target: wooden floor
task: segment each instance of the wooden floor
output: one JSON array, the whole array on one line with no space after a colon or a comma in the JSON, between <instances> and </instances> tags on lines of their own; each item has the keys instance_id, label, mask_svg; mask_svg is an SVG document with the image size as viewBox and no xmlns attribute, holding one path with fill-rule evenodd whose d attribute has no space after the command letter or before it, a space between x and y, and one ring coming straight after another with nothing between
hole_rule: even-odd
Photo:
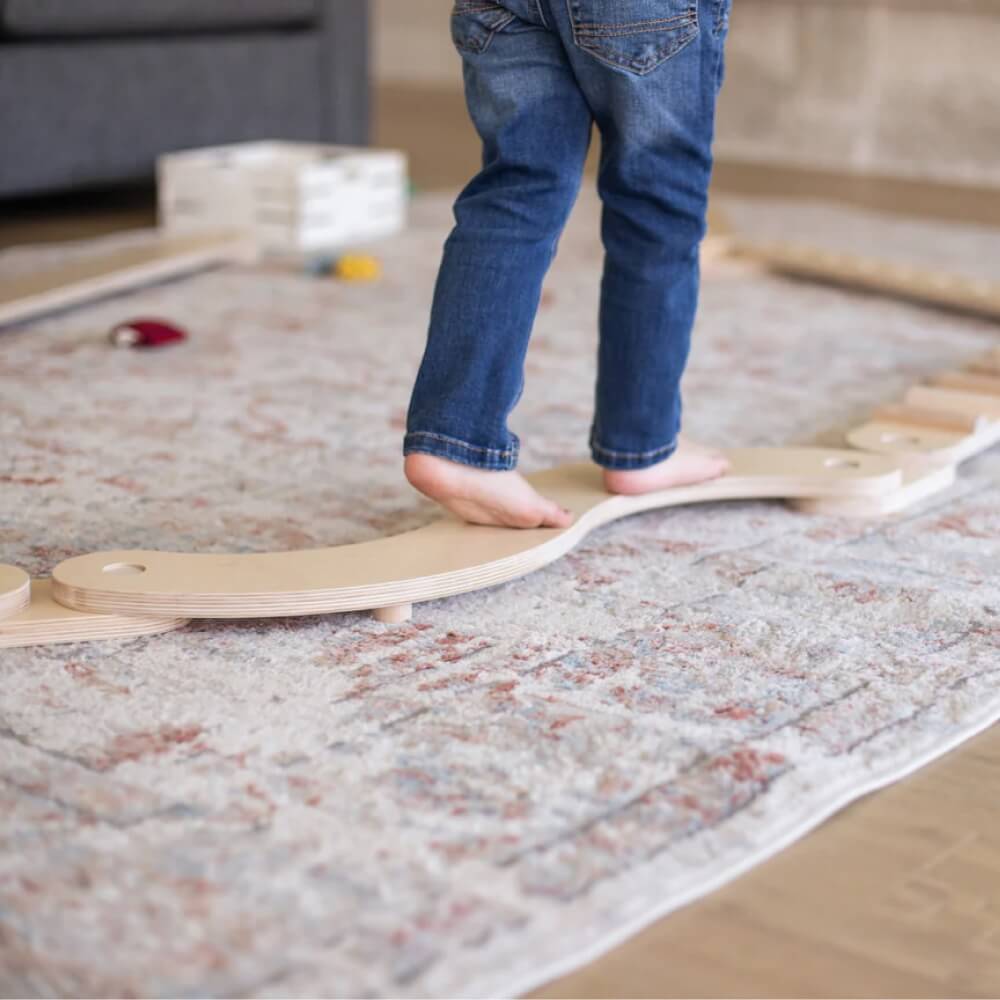
<instances>
[{"instance_id":1,"label":"wooden floor","mask_svg":"<svg viewBox=\"0 0 1000 1000\"><path fill-rule=\"evenodd\" d=\"M913 776L849 807L803 840L722 890L667 917L601 959L532 995L538 997L1000 997L1000 727L996 727ZM716 189L747 193L834 197L855 205L1000 225L1000 197L992 192L925 184L862 180L808 172L720 165L716 172ZM386 87L376 101L376 142L409 150L417 188L453 188L471 176L479 157L476 139L463 113L461 95ZM0 204L0 245L81 237L153 222L153 196L149 188L22 205Z\"/></svg>"},{"instance_id":2,"label":"wooden floor","mask_svg":"<svg viewBox=\"0 0 1000 1000\"><path fill-rule=\"evenodd\" d=\"M995 727L905 780L855 803L787 850L716 893L661 920L606 957L532 995L549 998L634 997L999 997L1000 987L1000 727Z\"/></svg>"}]
</instances>

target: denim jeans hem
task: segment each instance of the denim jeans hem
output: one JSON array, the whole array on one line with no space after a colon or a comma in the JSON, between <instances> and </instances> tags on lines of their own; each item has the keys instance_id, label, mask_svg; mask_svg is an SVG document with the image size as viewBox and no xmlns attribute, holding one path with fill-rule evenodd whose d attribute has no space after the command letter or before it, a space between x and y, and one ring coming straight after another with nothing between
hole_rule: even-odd
<instances>
[{"instance_id":1,"label":"denim jeans hem","mask_svg":"<svg viewBox=\"0 0 1000 1000\"><path fill-rule=\"evenodd\" d=\"M636 470L650 467L666 460L677 450L678 442L676 438L669 444L655 449L639 452L633 452L610 449L602 446L592 437L590 441L590 446L592 457L595 463L607 469L616 470Z\"/></svg>"},{"instance_id":2,"label":"denim jeans hem","mask_svg":"<svg viewBox=\"0 0 1000 1000\"><path fill-rule=\"evenodd\" d=\"M456 438L434 432L416 431L405 434L403 446L404 455L415 453L427 454L477 468L495 471L507 471L516 468L520 443L515 439L509 449L490 448L473 445Z\"/></svg>"}]
</instances>

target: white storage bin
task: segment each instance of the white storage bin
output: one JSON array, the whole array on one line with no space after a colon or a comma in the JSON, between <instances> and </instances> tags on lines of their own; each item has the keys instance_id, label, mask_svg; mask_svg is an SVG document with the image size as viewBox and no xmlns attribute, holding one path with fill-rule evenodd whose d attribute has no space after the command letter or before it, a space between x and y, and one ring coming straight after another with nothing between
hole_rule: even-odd
<instances>
[{"instance_id":1,"label":"white storage bin","mask_svg":"<svg viewBox=\"0 0 1000 1000\"><path fill-rule=\"evenodd\" d=\"M158 198L161 229L170 234L237 229L252 233L262 253L297 254L333 250L398 232L405 225L408 196L407 160L399 151L277 141L266 141L205 148L164 155L158 161Z\"/></svg>"}]
</instances>

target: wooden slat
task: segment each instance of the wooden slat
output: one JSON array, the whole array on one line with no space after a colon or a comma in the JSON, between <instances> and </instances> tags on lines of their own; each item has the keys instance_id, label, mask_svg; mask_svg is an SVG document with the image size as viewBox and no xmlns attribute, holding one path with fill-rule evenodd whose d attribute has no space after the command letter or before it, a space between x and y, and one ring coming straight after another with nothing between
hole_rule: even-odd
<instances>
[{"instance_id":1,"label":"wooden slat","mask_svg":"<svg viewBox=\"0 0 1000 1000\"><path fill-rule=\"evenodd\" d=\"M877 258L826 250L818 247L783 241L758 241L736 238L731 241L731 252L739 257L756 261L780 272L883 293L1000 319L1000 282L972 278L895 263Z\"/></svg>"},{"instance_id":2,"label":"wooden slat","mask_svg":"<svg viewBox=\"0 0 1000 1000\"><path fill-rule=\"evenodd\" d=\"M47 579L34 579L30 586L30 602L22 611L0 621L0 648L121 638L163 633L177 629L187 624L187 619L182 618L88 613L65 607L54 600L51 591L51 581Z\"/></svg>"},{"instance_id":3,"label":"wooden slat","mask_svg":"<svg viewBox=\"0 0 1000 1000\"><path fill-rule=\"evenodd\" d=\"M929 378L929 384L981 394L1000 397L1000 378L987 374L964 372L944 372Z\"/></svg>"},{"instance_id":4,"label":"wooden slat","mask_svg":"<svg viewBox=\"0 0 1000 1000\"><path fill-rule=\"evenodd\" d=\"M918 407L904 404L889 404L877 408L872 415L873 420L916 428L925 428L964 433L975 432L978 422L977 418L964 414Z\"/></svg>"},{"instance_id":5,"label":"wooden slat","mask_svg":"<svg viewBox=\"0 0 1000 1000\"><path fill-rule=\"evenodd\" d=\"M77 305L91 299L120 292L149 283L170 278L211 266L253 260L255 252L253 243L245 236L230 234L216 234L187 237L153 237L147 242L110 253L91 256L0 282L0 325L15 323L36 315Z\"/></svg>"}]
</instances>

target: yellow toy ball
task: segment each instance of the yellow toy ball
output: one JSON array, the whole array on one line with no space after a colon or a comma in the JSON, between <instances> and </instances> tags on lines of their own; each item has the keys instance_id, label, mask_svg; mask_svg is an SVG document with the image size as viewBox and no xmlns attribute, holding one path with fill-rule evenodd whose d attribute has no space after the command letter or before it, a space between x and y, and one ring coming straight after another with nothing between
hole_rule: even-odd
<instances>
[{"instance_id":1,"label":"yellow toy ball","mask_svg":"<svg viewBox=\"0 0 1000 1000\"><path fill-rule=\"evenodd\" d=\"M333 272L336 277L342 280L352 282L364 282L375 281L381 276L382 270L380 261L375 257L364 254L345 254L336 261Z\"/></svg>"}]
</instances>

